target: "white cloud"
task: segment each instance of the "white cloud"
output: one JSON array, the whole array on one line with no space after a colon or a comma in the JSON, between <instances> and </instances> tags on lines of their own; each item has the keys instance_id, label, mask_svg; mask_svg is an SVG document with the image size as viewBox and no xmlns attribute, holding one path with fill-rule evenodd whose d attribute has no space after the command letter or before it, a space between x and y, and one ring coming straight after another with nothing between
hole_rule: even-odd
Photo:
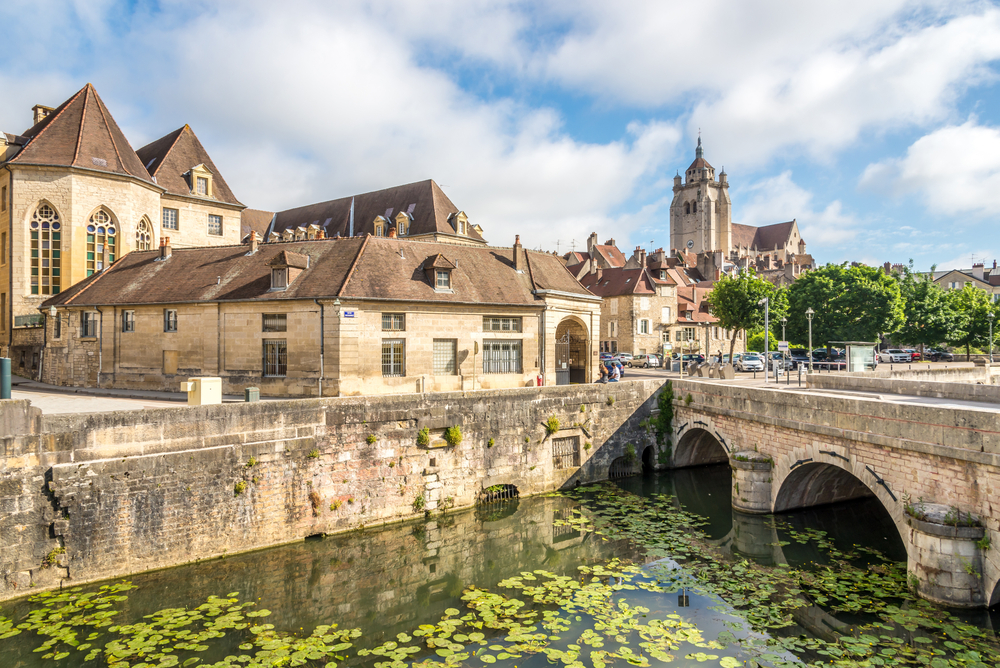
<instances>
[{"instance_id":1,"label":"white cloud","mask_svg":"<svg viewBox=\"0 0 1000 668\"><path fill-rule=\"evenodd\" d=\"M786 221L794 217L797 221L801 236L806 241L808 250L815 255L816 249L828 249L846 244L856 237L860 231L859 222L853 215L844 212L840 200L834 200L821 209L814 209L814 195L794 182L790 171L784 171L780 175L759 181L735 192L732 198L742 202L735 210L734 222L748 225L761 226Z\"/></svg>"},{"instance_id":2,"label":"white cloud","mask_svg":"<svg viewBox=\"0 0 1000 668\"><path fill-rule=\"evenodd\" d=\"M871 164L865 170L860 181L861 187L871 191L887 190L896 196L915 194L931 211L958 219L958 214L971 214L975 216L995 215L1000 212L1000 128L980 125L973 118L961 125L943 127L920 138L907 149L906 155L900 158L892 158Z\"/></svg>"}]
</instances>

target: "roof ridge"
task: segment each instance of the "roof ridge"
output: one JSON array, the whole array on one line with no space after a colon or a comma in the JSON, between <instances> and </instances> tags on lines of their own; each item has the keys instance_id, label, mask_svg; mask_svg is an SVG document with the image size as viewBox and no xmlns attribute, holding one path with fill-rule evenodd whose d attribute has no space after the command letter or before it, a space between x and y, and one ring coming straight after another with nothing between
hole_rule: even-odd
<instances>
[{"instance_id":1,"label":"roof ridge","mask_svg":"<svg viewBox=\"0 0 1000 668\"><path fill-rule=\"evenodd\" d=\"M71 105L91 84L88 83L84 88L82 88L67 101L62 106L58 113L54 116L34 135L30 137L28 144L32 143L46 131ZM24 153L23 150L9 160L12 162L16 160ZM42 120L48 120L49 117Z\"/></svg>"},{"instance_id":2,"label":"roof ridge","mask_svg":"<svg viewBox=\"0 0 1000 668\"><path fill-rule=\"evenodd\" d=\"M85 97L81 113L81 117L77 135L76 145L71 165L75 166L77 162L82 141L84 129L84 125L86 120L87 104L87 98ZM90 87L89 82L82 90L89 91ZM54 120L48 124L50 125L56 121Z\"/></svg>"},{"instance_id":3,"label":"roof ridge","mask_svg":"<svg viewBox=\"0 0 1000 668\"><path fill-rule=\"evenodd\" d=\"M105 112L105 107L94 89L94 95L96 99L97 105L105 124L109 138L115 151L120 166L125 173L138 178L138 175L131 174L123 158L115 140L114 133L111 128L111 124L108 119L108 115ZM81 121L81 137L83 127ZM83 111L86 112L86 105ZM75 166L75 157L74 164Z\"/></svg>"},{"instance_id":4,"label":"roof ridge","mask_svg":"<svg viewBox=\"0 0 1000 668\"><path fill-rule=\"evenodd\" d=\"M340 289L337 293L337 297L342 296L353 275L363 253L367 246L368 242L372 237L371 235L365 235L364 239L352 264L348 272Z\"/></svg>"},{"instance_id":5,"label":"roof ridge","mask_svg":"<svg viewBox=\"0 0 1000 668\"><path fill-rule=\"evenodd\" d=\"M155 167L152 176L154 176L165 162L170 153L176 145L185 129L189 129L189 124L186 123L183 127L178 130L176 136L162 156L158 161L158 163Z\"/></svg>"}]
</instances>

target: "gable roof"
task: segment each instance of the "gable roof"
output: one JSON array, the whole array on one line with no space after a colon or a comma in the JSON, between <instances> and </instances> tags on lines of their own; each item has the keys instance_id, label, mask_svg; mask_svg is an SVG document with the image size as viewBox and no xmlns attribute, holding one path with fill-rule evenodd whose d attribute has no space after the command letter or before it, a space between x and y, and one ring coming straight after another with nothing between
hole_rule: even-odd
<instances>
[{"instance_id":1,"label":"gable roof","mask_svg":"<svg viewBox=\"0 0 1000 668\"><path fill-rule=\"evenodd\" d=\"M37 165L53 165L82 168L130 176L149 183L154 182L92 85L88 84L39 122L21 135L28 140L24 148L10 160L10 164Z\"/></svg>"},{"instance_id":2,"label":"gable roof","mask_svg":"<svg viewBox=\"0 0 1000 668\"><path fill-rule=\"evenodd\" d=\"M241 235L246 236L252 231L256 231L259 239L263 240L274 216L274 212L245 208L241 213Z\"/></svg>"},{"instance_id":3,"label":"gable roof","mask_svg":"<svg viewBox=\"0 0 1000 668\"><path fill-rule=\"evenodd\" d=\"M171 194L186 196L191 196L191 185L184 175L197 165L204 165L212 174L212 199L234 205L243 206L236 198L219 170L188 124L139 149L136 153L143 166L156 183L167 190Z\"/></svg>"},{"instance_id":4,"label":"gable roof","mask_svg":"<svg viewBox=\"0 0 1000 668\"><path fill-rule=\"evenodd\" d=\"M272 231L281 234L284 230L316 224L324 229L326 237L349 236L352 205L354 221L353 236L361 236L374 233L374 221L379 215L393 222L400 210L412 217L406 237L438 233L457 235L453 217L459 210L432 179L422 181L299 207L277 213ZM461 237L485 243L478 231L470 223L467 237Z\"/></svg>"},{"instance_id":5,"label":"gable roof","mask_svg":"<svg viewBox=\"0 0 1000 668\"><path fill-rule=\"evenodd\" d=\"M581 283L591 292L602 297L633 295L656 295L655 286L643 269L606 268L598 272L584 274L581 278Z\"/></svg>"},{"instance_id":6,"label":"gable roof","mask_svg":"<svg viewBox=\"0 0 1000 668\"><path fill-rule=\"evenodd\" d=\"M68 288L42 304L89 306L159 304L216 301L245 301L335 298L521 305L540 303L536 290L554 290L592 300L594 296L575 280L557 256L524 250L529 270L520 272L514 270L513 249L428 242L367 236L362 237L262 244L256 253L249 254L247 245L174 249L169 259L159 261L159 251L134 251L121 258L108 269ZM429 255L446 254L453 265L451 293L437 292L421 267ZM270 265L296 257L309 257L309 265L282 291L271 291Z\"/></svg>"},{"instance_id":7,"label":"gable roof","mask_svg":"<svg viewBox=\"0 0 1000 668\"><path fill-rule=\"evenodd\" d=\"M609 267L622 267L626 264L627 259L621 251L614 245L594 245L594 249L605 261Z\"/></svg>"},{"instance_id":8,"label":"gable roof","mask_svg":"<svg viewBox=\"0 0 1000 668\"><path fill-rule=\"evenodd\" d=\"M789 240L798 223L794 220L758 227L733 223L732 228L732 245L739 248L757 248L761 250L770 250L776 247L783 247Z\"/></svg>"}]
</instances>

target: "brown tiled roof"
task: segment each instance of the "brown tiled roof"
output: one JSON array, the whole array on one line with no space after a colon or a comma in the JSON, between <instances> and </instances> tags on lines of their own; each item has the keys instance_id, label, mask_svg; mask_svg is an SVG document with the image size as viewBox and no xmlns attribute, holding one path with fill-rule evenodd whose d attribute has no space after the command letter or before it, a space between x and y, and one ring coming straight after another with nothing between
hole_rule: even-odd
<instances>
[{"instance_id":1,"label":"brown tiled roof","mask_svg":"<svg viewBox=\"0 0 1000 668\"><path fill-rule=\"evenodd\" d=\"M535 290L555 290L592 298L592 294L576 281L558 258L546 253L525 252L530 270L519 273L514 270L511 249L370 237L345 239L333 239L263 244L251 255L246 245L174 249L170 258L159 261L159 250L128 253L103 272L73 286L43 303L43 308L53 304L94 305L161 304L214 301L241 301L340 298L497 304L532 304L538 301ZM270 263L281 254L310 256L309 266L283 291L270 291ZM446 255L453 264L451 292L436 292L421 267L429 253Z\"/></svg>"},{"instance_id":2,"label":"brown tiled roof","mask_svg":"<svg viewBox=\"0 0 1000 668\"><path fill-rule=\"evenodd\" d=\"M14 164L56 165L82 168L127 175L152 183L152 179L91 84L88 84L22 135L30 140L20 152L8 162Z\"/></svg>"},{"instance_id":3,"label":"brown tiled roof","mask_svg":"<svg viewBox=\"0 0 1000 668\"><path fill-rule=\"evenodd\" d=\"M710 313L709 305L706 298L710 291L709 289L694 287L678 288L677 292L678 298L678 325L685 322L704 323L713 323L719 320ZM690 310L693 317L689 321L685 315Z\"/></svg>"},{"instance_id":4,"label":"brown tiled roof","mask_svg":"<svg viewBox=\"0 0 1000 668\"><path fill-rule=\"evenodd\" d=\"M614 245L595 245L594 248L601 257L604 258L610 267L622 267L626 264L627 259L621 251Z\"/></svg>"},{"instance_id":5,"label":"brown tiled roof","mask_svg":"<svg viewBox=\"0 0 1000 668\"><path fill-rule=\"evenodd\" d=\"M607 268L599 272L585 274L581 279L582 284L594 294L603 297L629 295L633 294L646 295L655 294L655 288L645 271L640 269Z\"/></svg>"},{"instance_id":6,"label":"brown tiled roof","mask_svg":"<svg viewBox=\"0 0 1000 668\"><path fill-rule=\"evenodd\" d=\"M423 181L309 205L279 212L276 216L273 231L280 234L285 230L315 224L323 228L327 237L349 236L351 205L354 204L354 236L360 236L374 233L374 221L377 216L382 216L393 222L396 215L401 211L408 213L412 216L407 236L438 233L457 234L452 216L460 211L433 180ZM468 238L478 241L484 240L470 222Z\"/></svg>"},{"instance_id":7,"label":"brown tiled roof","mask_svg":"<svg viewBox=\"0 0 1000 668\"><path fill-rule=\"evenodd\" d=\"M423 264L423 268L428 269L444 268L445 269L454 269L455 265L442 254L438 253L426 259Z\"/></svg>"},{"instance_id":8,"label":"brown tiled roof","mask_svg":"<svg viewBox=\"0 0 1000 668\"><path fill-rule=\"evenodd\" d=\"M732 224L732 244L737 247L757 248L761 250L770 250L776 247L783 247L787 242L797 221L794 220L760 227L738 224Z\"/></svg>"},{"instance_id":9,"label":"brown tiled roof","mask_svg":"<svg viewBox=\"0 0 1000 668\"><path fill-rule=\"evenodd\" d=\"M252 231L256 231L259 239L264 239L274 214L273 212L246 208L241 213L241 233L243 236L247 235Z\"/></svg>"},{"instance_id":10,"label":"brown tiled roof","mask_svg":"<svg viewBox=\"0 0 1000 668\"><path fill-rule=\"evenodd\" d=\"M203 164L212 174L212 199L230 204L242 206L233 193L220 172L188 124L139 149L136 153L143 164L158 185L165 188L168 193L185 196L191 196L191 184L185 176L193 167Z\"/></svg>"},{"instance_id":11,"label":"brown tiled roof","mask_svg":"<svg viewBox=\"0 0 1000 668\"><path fill-rule=\"evenodd\" d=\"M706 167L710 169L714 169L710 163L702 157L698 157L690 164L686 171L689 171L695 169L700 169Z\"/></svg>"}]
</instances>

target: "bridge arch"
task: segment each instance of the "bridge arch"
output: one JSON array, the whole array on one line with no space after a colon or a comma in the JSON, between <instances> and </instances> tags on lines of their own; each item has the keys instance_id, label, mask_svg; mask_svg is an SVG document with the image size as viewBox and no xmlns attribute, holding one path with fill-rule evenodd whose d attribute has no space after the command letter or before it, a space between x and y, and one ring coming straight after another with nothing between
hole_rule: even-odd
<instances>
[{"instance_id":1,"label":"bridge arch","mask_svg":"<svg viewBox=\"0 0 1000 668\"><path fill-rule=\"evenodd\" d=\"M777 513L857 499L875 497L890 516L901 540L909 552L908 530L902 503L892 491L878 484L874 474L859 461L839 454L820 454L798 451L774 463L772 490L772 512Z\"/></svg>"},{"instance_id":2,"label":"bridge arch","mask_svg":"<svg viewBox=\"0 0 1000 668\"><path fill-rule=\"evenodd\" d=\"M683 432L674 447L673 458L673 466L679 468L729 462L729 456L726 448L713 432L701 427L692 427Z\"/></svg>"}]
</instances>

